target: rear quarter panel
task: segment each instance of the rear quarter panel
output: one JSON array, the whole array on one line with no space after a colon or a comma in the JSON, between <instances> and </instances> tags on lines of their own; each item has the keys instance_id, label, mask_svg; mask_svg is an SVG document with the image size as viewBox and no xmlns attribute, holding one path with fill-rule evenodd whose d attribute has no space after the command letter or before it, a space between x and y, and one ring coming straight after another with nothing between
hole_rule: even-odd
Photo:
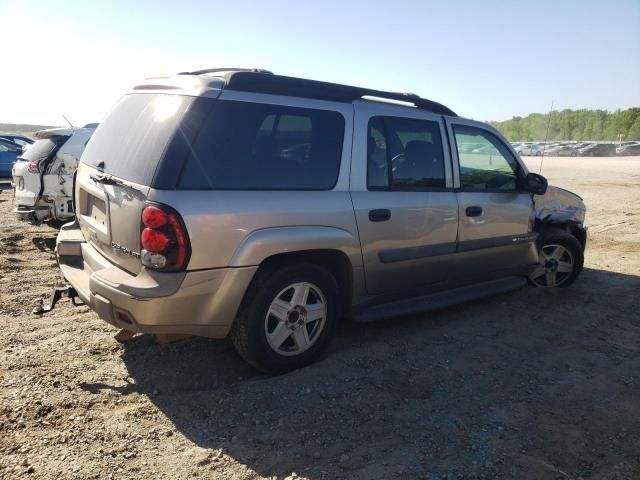
<instances>
[{"instance_id":1,"label":"rear quarter panel","mask_svg":"<svg viewBox=\"0 0 640 480\"><path fill-rule=\"evenodd\" d=\"M172 206L181 214L187 228L192 248L189 270L256 265L271 255L282 253L316 249L336 249L346 254L355 268L361 265L361 253L350 195L345 191L152 191L149 199Z\"/></svg>"}]
</instances>

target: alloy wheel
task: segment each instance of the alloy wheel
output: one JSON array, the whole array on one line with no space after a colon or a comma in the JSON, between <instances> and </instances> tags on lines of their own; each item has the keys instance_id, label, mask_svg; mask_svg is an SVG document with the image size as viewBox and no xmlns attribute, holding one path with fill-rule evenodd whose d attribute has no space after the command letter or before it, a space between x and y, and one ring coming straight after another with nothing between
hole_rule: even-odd
<instances>
[{"instance_id":1,"label":"alloy wheel","mask_svg":"<svg viewBox=\"0 0 640 480\"><path fill-rule=\"evenodd\" d=\"M315 344L321 334L326 322L327 314L327 305L324 296L319 288L311 283L301 282L292 284L280 291L273 300L266 315L264 325L266 338L270 347L280 355L289 356L301 354Z\"/></svg>"},{"instance_id":2,"label":"alloy wheel","mask_svg":"<svg viewBox=\"0 0 640 480\"><path fill-rule=\"evenodd\" d=\"M555 244L546 244L539 250L539 264L530 276L531 281L536 285L542 287L555 287L560 286L569 279L575 268L575 264L573 256L569 249L561 245Z\"/></svg>"}]
</instances>

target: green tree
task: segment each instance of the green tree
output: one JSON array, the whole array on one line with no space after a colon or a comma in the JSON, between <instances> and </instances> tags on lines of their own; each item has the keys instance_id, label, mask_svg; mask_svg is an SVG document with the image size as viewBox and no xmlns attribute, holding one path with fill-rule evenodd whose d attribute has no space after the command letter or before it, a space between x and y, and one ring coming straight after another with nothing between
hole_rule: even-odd
<instances>
[{"instance_id":1,"label":"green tree","mask_svg":"<svg viewBox=\"0 0 640 480\"><path fill-rule=\"evenodd\" d=\"M640 108L633 108L625 110L618 110L614 112L608 112L604 110L569 110L555 111L550 114L531 114L525 117L513 117L512 119L500 122L490 122L511 141L540 141L546 138L548 126L548 140L603 140L614 141L619 139L618 135L623 134L627 140L635 140L640 138L638 122L640 118Z\"/></svg>"},{"instance_id":2,"label":"green tree","mask_svg":"<svg viewBox=\"0 0 640 480\"><path fill-rule=\"evenodd\" d=\"M635 120L635 121L631 126L628 131L627 135L626 140L640 140L640 115L638 115Z\"/></svg>"}]
</instances>

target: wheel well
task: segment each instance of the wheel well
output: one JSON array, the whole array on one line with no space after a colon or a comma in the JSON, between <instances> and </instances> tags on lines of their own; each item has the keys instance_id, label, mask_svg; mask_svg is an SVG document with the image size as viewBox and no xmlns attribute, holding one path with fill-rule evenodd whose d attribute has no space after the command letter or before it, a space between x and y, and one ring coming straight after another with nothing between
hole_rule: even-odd
<instances>
[{"instance_id":1,"label":"wheel well","mask_svg":"<svg viewBox=\"0 0 640 480\"><path fill-rule=\"evenodd\" d=\"M579 227L576 225L568 225L570 233L578 240L584 250L586 246L587 234L586 230L583 228Z\"/></svg>"},{"instance_id":2,"label":"wheel well","mask_svg":"<svg viewBox=\"0 0 640 480\"><path fill-rule=\"evenodd\" d=\"M534 230L539 233L541 238L546 234L553 231L564 231L574 236L578 241L584 250L586 246L587 234L586 230L584 228L577 224L569 222L543 222L537 219Z\"/></svg>"},{"instance_id":3,"label":"wheel well","mask_svg":"<svg viewBox=\"0 0 640 480\"><path fill-rule=\"evenodd\" d=\"M343 315L347 315L350 310L353 291L353 270L351 262L345 254L338 250L307 250L309 251L290 252L274 255L263 260L259 265L259 269L270 268L293 263L309 263L317 265L330 271L336 280L338 284L341 294L342 306Z\"/></svg>"}]
</instances>

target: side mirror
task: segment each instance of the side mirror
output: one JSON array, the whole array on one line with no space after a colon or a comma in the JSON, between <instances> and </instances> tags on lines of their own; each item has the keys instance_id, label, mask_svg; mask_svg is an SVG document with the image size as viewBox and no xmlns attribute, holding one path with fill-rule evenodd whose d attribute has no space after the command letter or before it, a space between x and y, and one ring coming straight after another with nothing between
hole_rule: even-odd
<instances>
[{"instance_id":1,"label":"side mirror","mask_svg":"<svg viewBox=\"0 0 640 480\"><path fill-rule=\"evenodd\" d=\"M524 187L526 191L539 195L542 195L546 193L548 185L547 179L543 176L538 174L532 173L528 173L525 179L525 183Z\"/></svg>"}]
</instances>

